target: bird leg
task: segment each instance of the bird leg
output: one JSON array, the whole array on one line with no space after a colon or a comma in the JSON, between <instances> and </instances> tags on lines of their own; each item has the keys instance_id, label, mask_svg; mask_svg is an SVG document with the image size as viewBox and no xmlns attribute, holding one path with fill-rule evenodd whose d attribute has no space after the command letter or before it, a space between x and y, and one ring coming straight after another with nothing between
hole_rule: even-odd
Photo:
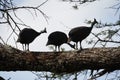
<instances>
[{"instance_id":1,"label":"bird leg","mask_svg":"<svg viewBox=\"0 0 120 80\"><path fill-rule=\"evenodd\" d=\"M77 53L80 53L83 49L82 50L81 40L80 42L80 49L79 50L77 49L78 50Z\"/></svg>"},{"instance_id":2,"label":"bird leg","mask_svg":"<svg viewBox=\"0 0 120 80\"><path fill-rule=\"evenodd\" d=\"M76 42L76 50L78 50L78 42Z\"/></svg>"},{"instance_id":3,"label":"bird leg","mask_svg":"<svg viewBox=\"0 0 120 80\"><path fill-rule=\"evenodd\" d=\"M29 44L27 44L27 51L29 51Z\"/></svg>"},{"instance_id":4,"label":"bird leg","mask_svg":"<svg viewBox=\"0 0 120 80\"><path fill-rule=\"evenodd\" d=\"M58 50L60 53L60 46L58 46Z\"/></svg>"},{"instance_id":5,"label":"bird leg","mask_svg":"<svg viewBox=\"0 0 120 80\"><path fill-rule=\"evenodd\" d=\"M24 49L26 52L26 45L25 43Z\"/></svg>"},{"instance_id":6,"label":"bird leg","mask_svg":"<svg viewBox=\"0 0 120 80\"><path fill-rule=\"evenodd\" d=\"M55 46L55 50L53 51L57 51L57 46Z\"/></svg>"},{"instance_id":7,"label":"bird leg","mask_svg":"<svg viewBox=\"0 0 120 80\"><path fill-rule=\"evenodd\" d=\"M80 43L80 50L83 50L81 43L81 40Z\"/></svg>"},{"instance_id":8,"label":"bird leg","mask_svg":"<svg viewBox=\"0 0 120 80\"><path fill-rule=\"evenodd\" d=\"M24 44L22 44L23 52L25 49L24 48Z\"/></svg>"}]
</instances>

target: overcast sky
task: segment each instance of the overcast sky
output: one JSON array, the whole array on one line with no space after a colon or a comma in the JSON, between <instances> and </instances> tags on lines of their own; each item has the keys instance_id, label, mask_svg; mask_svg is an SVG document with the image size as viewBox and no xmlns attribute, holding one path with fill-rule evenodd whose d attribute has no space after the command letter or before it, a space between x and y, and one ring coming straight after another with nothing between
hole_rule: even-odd
<instances>
[{"instance_id":1,"label":"overcast sky","mask_svg":"<svg viewBox=\"0 0 120 80\"><path fill-rule=\"evenodd\" d=\"M22 10L18 11L18 9L16 13L24 22L25 23L30 26L37 31L39 31L45 28L46 26L48 34L43 34L37 37L30 45L30 50L33 51L48 51L49 49L49 48L45 46L47 41L47 38L50 33L54 31L62 31L68 34L69 30L73 28L74 27L80 26L82 25L86 25L84 22L87 18L87 20L92 20L95 18L99 21L101 21L105 23L108 22L114 23L115 22L119 19L118 14L117 15L113 15L115 14L115 10L108 8L116 4L117 0L99 0L92 3L89 3L81 5L78 10L72 9L73 3L65 2L63 2L59 0L49 0L48 2L41 7L40 8L49 18L47 23L44 18L41 14L38 14L36 18L35 14L34 17L26 10ZM0 72L0 76L1 75L4 77L6 77L6 79L10 77L13 78L10 80L32 80L34 79L34 75L30 75L32 74L31 72L27 72L21 73L22 72L12 73L6 73ZM13 0L17 2L14 3L20 6L36 6L40 4L41 2L41 0ZM6 42L6 40L10 34L11 30L8 26L7 26L2 27L1 25L0 30L0 35ZM13 35L8 42L10 45L15 47L15 43L14 38L17 39L16 35ZM65 44L61 46L63 47L67 50L71 50L71 48ZM90 47L92 46L86 44L82 44L84 48ZM91 31L94 33L99 31L100 30L95 28ZM17 44L19 49L22 49L21 43L20 45L19 43ZM20 26L21 28L21 29L25 27ZM23 77L23 75L27 76L28 77ZM87 25L89 27L91 25ZM91 36L87 37L90 38L90 37ZM85 43L84 40L83 43Z\"/></svg>"},{"instance_id":2,"label":"overcast sky","mask_svg":"<svg viewBox=\"0 0 120 80\"><path fill-rule=\"evenodd\" d=\"M116 10L108 8L112 6L115 4L116 4L117 0L99 0L95 2L91 3L84 4L80 6L78 10L73 9L72 6L75 5L69 2L63 2L59 0L49 0L48 2L41 7L40 8L48 17L48 23L47 23L42 15L38 13L37 18L32 10L33 14L33 15L27 10L17 10L16 13L24 22L25 23L37 31L39 31L43 30L46 26L48 34L42 34L35 39L30 45L30 50L33 51L44 51L49 50L49 48L45 46L47 42L47 38L50 33L54 31L61 31L66 33L67 34L73 27L77 27L82 25L86 25L86 23L84 23L86 19L88 20L92 20L95 18L99 21L101 21L105 23L108 22L113 22L111 23L117 22L115 21L119 19L118 15L114 15ZM19 6L36 6L40 4L41 2L41 0L14 0L16 1L15 4ZM1 34L2 38L6 41L11 32L11 31L10 27L6 26L7 27L1 27L2 30L0 34ZM14 35L9 39L8 44L9 44L15 47L15 42L17 40L17 36L15 35ZM61 46L67 50L71 50L71 48L67 45L65 44ZM84 44L85 42L84 40L83 42L83 47L87 48L92 46ZM94 33L100 31L100 30L95 28L91 31ZM17 44L19 49L22 49L21 43L20 45L19 43ZM25 27L21 26L19 27L22 29ZM91 37L89 36L87 39L88 39ZM91 25L87 25L88 27ZM15 40L14 39L15 37Z\"/></svg>"}]
</instances>

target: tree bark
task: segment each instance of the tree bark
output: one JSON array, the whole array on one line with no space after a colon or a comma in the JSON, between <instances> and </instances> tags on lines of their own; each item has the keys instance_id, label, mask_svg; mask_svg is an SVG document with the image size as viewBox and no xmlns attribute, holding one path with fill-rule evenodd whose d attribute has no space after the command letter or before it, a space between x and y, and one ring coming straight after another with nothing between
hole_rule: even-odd
<instances>
[{"instance_id":1,"label":"tree bark","mask_svg":"<svg viewBox=\"0 0 120 80\"><path fill-rule=\"evenodd\" d=\"M82 70L88 69L95 70L101 69L114 70L119 70L120 68L120 47L101 48L85 49L80 52L81 51L74 51L56 52L35 52L29 51L31 52L26 51L22 51L7 45L4 45L0 44L0 71L35 71L47 71L57 73L69 73L78 72Z\"/></svg>"}]
</instances>

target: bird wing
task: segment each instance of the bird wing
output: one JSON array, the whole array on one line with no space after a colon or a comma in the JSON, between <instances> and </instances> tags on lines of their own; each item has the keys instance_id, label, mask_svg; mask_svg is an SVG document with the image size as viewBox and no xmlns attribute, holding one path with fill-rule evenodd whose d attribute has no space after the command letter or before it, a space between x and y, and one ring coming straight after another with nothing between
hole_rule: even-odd
<instances>
[{"instance_id":1,"label":"bird wing","mask_svg":"<svg viewBox=\"0 0 120 80\"><path fill-rule=\"evenodd\" d=\"M88 28L89 27L84 26L80 26L80 27L73 28L69 33L69 36L75 35L79 33L79 34L83 34L86 33L86 32Z\"/></svg>"}]
</instances>

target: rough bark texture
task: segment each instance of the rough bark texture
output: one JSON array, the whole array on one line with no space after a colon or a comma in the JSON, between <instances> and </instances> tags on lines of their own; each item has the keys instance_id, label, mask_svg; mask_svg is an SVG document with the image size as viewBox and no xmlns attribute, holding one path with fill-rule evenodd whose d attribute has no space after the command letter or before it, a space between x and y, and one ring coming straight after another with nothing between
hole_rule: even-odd
<instances>
[{"instance_id":1,"label":"rough bark texture","mask_svg":"<svg viewBox=\"0 0 120 80\"><path fill-rule=\"evenodd\" d=\"M86 49L80 52L75 51L59 52L29 52L21 51L17 49L13 48L9 46L0 44L0 71L16 71L20 70L25 71L47 71L57 73L69 73L76 72L87 69L91 69L93 70L100 69L104 69L119 70L120 68L120 47L114 48L102 48Z\"/></svg>"}]
</instances>

